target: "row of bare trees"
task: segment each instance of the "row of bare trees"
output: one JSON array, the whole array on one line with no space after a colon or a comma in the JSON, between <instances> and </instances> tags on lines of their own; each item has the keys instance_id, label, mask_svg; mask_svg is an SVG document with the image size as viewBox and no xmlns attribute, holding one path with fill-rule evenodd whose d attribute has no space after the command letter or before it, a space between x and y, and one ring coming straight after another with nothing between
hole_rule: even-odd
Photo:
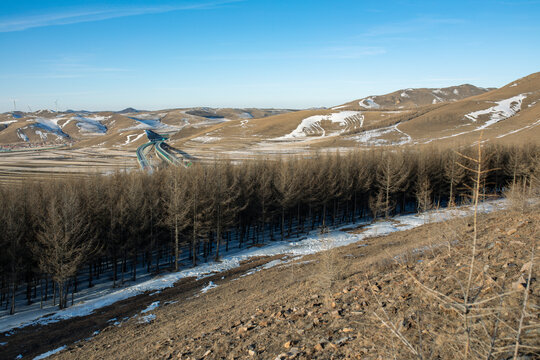
<instances>
[{"instance_id":1,"label":"row of bare trees","mask_svg":"<svg viewBox=\"0 0 540 360\"><path fill-rule=\"evenodd\" d=\"M455 152L429 148L389 151L377 150L340 153L315 154L311 158L263 159L237 164L217 160L212 163L188 168L169 168L150 174L139 172L119 172L111 175L59 181L29 182L0 186L0 279L1 283L0 306L14 314L16 305L23 299L28 303L51 300L62 308L68 305L68 294L73 295L83 287L92 287L96 281L111 281L113 288L137 277L137 271L158 272L165 270L179 270L182 266L195 265L200 261L215 260L232 248L292 237L317 229L324 231L341 224L357 222L360 218L389 216L398 213L429 209L433 206L460 203L471 182L466 175L463 157ZM540 147L536 145L509 147L491 145L484 148L484 167L493 170L482 179L483 192L497 193L510 183L538 178L540 166ZM464 155L473 150L462 149Z\"/></svg>"}]
</instances>

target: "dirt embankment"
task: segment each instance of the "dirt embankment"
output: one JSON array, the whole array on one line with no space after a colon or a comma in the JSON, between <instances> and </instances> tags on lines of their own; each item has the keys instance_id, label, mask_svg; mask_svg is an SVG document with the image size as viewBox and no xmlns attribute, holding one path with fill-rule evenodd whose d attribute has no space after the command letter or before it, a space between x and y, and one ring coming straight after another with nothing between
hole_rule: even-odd
<instances>
[{"instance_id":1,"label":"dirt embankment","mask_svg":"<svg viewBox=\"0 0 540 360\"><path fill-rule=\"evenodd\" d=\"M319 358L323 359L360 358L465 358L512 358L519 333L518 353L532 359L539 355L540 340L540 291L536 281L537 261L531 256L532 246L539 243L540 214L498 213L480 216L475 261L469 284L473 229L471 219L457 219L446 223L432 224L305 257L300 260L242 277L247 271L269 260L261 259L240 269L189 285L183 284L157 295L115 305L117 309L124 307L131 309L124 314L130 318L116 325L110 321L98 335L74 344L67 334L64 343L56 341L43 351L68 343L67 349L54 356L65 359L258 359ZM40 339L46 328L27 333L27 339ZM154 301L161 301L158 308L143 314L139 312ZM113 313L86 318L86 322L111 319ZM199 290L211 281L218 286L203 294ZM77 330L67 327L70 334Z\"/></svg>"}]
</instances>

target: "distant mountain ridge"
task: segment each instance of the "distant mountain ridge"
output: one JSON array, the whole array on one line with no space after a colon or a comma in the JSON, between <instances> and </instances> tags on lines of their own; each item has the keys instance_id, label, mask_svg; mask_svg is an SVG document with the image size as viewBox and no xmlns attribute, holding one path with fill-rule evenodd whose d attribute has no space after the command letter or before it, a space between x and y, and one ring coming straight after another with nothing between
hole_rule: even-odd
<instances>
[{"instance_id":1,"label":"distant mountain ridge","mask_svg":"<svg viewBox=\"0 0 540 360\"><path fill-rule=\"evenodd\" d=\"M467 84L457 86L453 86L444 88L411 88L398 90L388 94L371 96L355 100L333 108L334 109L344 108L358 110L397 110L415 108L428 105L447 102L454 102L469 97L482 94L495 88L482 88Z\"/></svg>"}]
</instances>

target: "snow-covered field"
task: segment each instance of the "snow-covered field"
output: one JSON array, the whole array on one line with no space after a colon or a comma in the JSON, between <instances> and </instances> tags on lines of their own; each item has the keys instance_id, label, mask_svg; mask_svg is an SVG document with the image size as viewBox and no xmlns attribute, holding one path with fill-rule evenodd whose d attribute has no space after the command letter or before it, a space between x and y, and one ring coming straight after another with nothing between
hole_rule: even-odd
<instances>
[{"instance_id":1,"label":"snow-covered field","mask_svg":"<svg viewBox=\"0 0 540 360\"><path fill-rule=\"evenodd\" d=\"M240 266L242 262L255 257L266 256L285 255L289 258L267 264L261 269L279 265L298 259L306 255L362 241L370 237L385 235L394 232L408 230L429 222L438 222L457 217L465 216L471 213L471 207L463 207L456 209L445 209L419 214L414 214L398 216L389 220L366 224L365 231L360 234L351 234L338 229L323 235L313 233L298 241L277 241L260 248L237 249L228 253L221 261L204 263L196 267L169 274L154 276L150 274L143 275L137 282L130 286L118 289L112 289L109 284L101 284L89 289L78 295L78 302L66 309L62 310L49 306L44 309L39 309L39 304L24 311L19 312L12 316L7 315L0 318L0 332L15 331L14 328L35 325L42 325L76 317L92 314L95 310L125 299L150 291L158 291L165 288L172 287L174 283L184 278L193 277L200 279ZM498 200L484 203L480 205L481 211L488 212L504 208L505 200ZM214 286L209 283L206 292ZM9 332L5 339L9 342Z\"/></svg>"}]
</instances>

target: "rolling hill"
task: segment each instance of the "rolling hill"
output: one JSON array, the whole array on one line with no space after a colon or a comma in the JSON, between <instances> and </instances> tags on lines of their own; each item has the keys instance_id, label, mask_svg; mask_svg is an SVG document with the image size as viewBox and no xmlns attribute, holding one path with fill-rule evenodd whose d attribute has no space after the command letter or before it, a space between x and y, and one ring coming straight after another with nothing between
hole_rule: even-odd
<instances>
[{"instance_id":1,"label":"rolling hill","mask_svg":"<svg viewBox=\"0 0 540 360\"><path fill-rule=\"evenodd\" d=\"M467 84L443 88L402 89L385 95L369 96L329 108L301 110L279 109L192 108L146 111L130 108L117 112L100 112L74 111L58 112L43 110L31 113L15 112L0 114L0 147L15 148L42 145L68 144L77 148L111 149L132 151L147 141L144 130L149 129L169 136L171 145L200 157L214 157L218 154L241 159L256 154L295 153L323 149L341 149L378 146L402 146L432 144L474 143L482 132L483 140L490 141L519 142L540 139L540 73L535 73L496 89L486 89Z\"/></svg>"}]
</instances>

